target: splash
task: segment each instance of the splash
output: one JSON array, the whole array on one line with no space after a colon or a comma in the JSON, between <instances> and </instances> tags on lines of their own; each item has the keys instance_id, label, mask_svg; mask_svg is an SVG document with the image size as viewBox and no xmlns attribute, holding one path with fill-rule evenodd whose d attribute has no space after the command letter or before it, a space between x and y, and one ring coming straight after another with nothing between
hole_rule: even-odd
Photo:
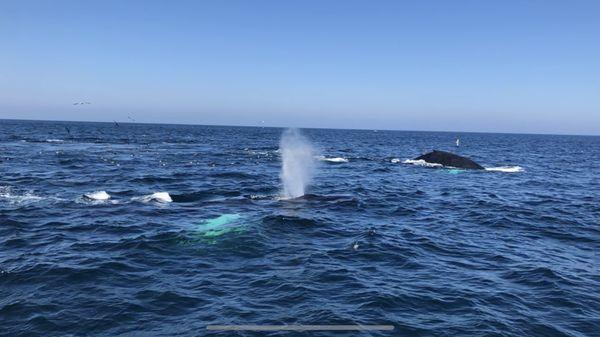
<instances>
[{"instance_id":1,"label":"splash","mask_svg":"<svg viewBox=\"0 0 600 337\"><path fill-rule=\"evenodd\" d=\"M282 159L282 167L281 178L283 186L282 198L296 198L304 195L307 186L310 182L312 178L314 169L314 151L309 141L296 129L287 129L282 135L280 143L280 151Z\"/></svg>"},{"instance_id":2,"label":"splash","mask_svg":"<svg viewBox=\"0 0 600 337\"><path fill-rule=\"evenodd\" d=\"M431 163L427 162L424 160L420 159L416 160L411 159L407 159L402 162L406 164L411 164L419 166L432 167L442 167L444 166L438 163ZM392 160L393 164L394 163L397 162Z\"/></svg>"},{"instance_id":3,"label":"splash","mask_svg":"<svg viewBox=\"0 0 600 337\"><path fill-rule=\"evenodd\" d=\"M6 201L12 204L16 204L36 202L41 200L45 198L35 195L29 191L24 192L22 191L15 191L12 187L6 186L0 186L0 201Z\"/></svg>"},{"instance_id":4,"label":"splash","mask_svg":"<svg viewBox=\"0 0 600 337\"><path fill-rule=\"evenodd\" d=\"M110 199L110 195L105 191L96 191L96 192L84 194L84 198L91 200L97 200L102 201Z\"/></svg>"},{"instance_id":5,"label":"splash","mask_svg":"<svg viewBox=\"0 0 600 337\"><path fill-rule=\"evenodd\" d=\"M136 201L140 201L145 203L152 202L167 203L172 202L172 199L168 192L156 192L154 193L149 195L145 195L140 197L133 197L132 200Z\"/></svg>"},{"instance_id":6,"label":"splash","mask_svg":"<svg viewBox=\"0 0 600 337\"><path fill-rule=\"evenodd\" d=\"M346 158L342 157L327 157L320 155L321 156L316 156L315 158L321 161L332 163L347 163L350 161Z\"/></svg>"},{"instance_id":7,"label":"splash","mask_svg":"<svg viewBox=\"0 0 600 337\"><path fill-rule=\"evenodd\" d=\"M522 167L518 166L503 166L499 167L495 167L485 168L486 171L493 171L511 173L515 173L524 171Z\"/></svg>"}]
</instances>

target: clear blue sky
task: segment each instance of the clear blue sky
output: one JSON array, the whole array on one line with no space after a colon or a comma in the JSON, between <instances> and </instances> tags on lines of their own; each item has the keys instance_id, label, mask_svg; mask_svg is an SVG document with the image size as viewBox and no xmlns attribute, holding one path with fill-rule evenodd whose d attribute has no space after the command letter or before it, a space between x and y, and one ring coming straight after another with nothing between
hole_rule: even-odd
<instances>
[{"instance_id":1,"label":"clear blue sky","mask_svg":"<svg viewBox=\"0 0 600 337\"><path fill-rule=\"evenodd\" d=\"M140 122L246 125L315 127L592 134L600 134L600 1L259 1L16 1L0 1L0 118L69 120L126 121L128 115ZM76 101L91 101L91 105L73 106Z\"/></svg>"}]
</instances>

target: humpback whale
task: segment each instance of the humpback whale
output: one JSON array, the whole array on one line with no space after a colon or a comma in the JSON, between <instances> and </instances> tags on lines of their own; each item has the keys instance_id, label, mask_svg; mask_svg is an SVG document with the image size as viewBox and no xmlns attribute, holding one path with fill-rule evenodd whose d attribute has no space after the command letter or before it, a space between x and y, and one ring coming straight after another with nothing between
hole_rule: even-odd
<instances>
[{"instance_id":1,"label":"humpback whale","mask_svg":"<svg viewBox=\"0 0 600 337\"><path fill-rule=\"evenodd\" d=\"M443 151L434 150L434 151L428 153L420 156L413 160L422 160L428 163L442 165L447 167L451 167L465 169L483 169L485 168L468 158L451 153Z\"/></svg>"}]
</instances>

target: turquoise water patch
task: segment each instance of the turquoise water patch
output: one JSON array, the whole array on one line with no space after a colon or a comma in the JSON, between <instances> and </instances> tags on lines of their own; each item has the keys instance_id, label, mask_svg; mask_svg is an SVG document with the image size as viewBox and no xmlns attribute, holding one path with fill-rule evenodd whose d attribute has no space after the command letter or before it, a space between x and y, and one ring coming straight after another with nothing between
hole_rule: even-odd
<instances>
[{"instance_id":1,"label":"turquoise water patch","mask_svg":"<svg viewBox=\"0 0 600 337\"><path fill-rule=\"evenodd\" d=\"M245 224L242 220L242 216L238 214L224 214L215 218L203 220L201 223L192 225L191 231L185 238L178 241L181 245L194 245L200 242L212 244L217 243L217 239L223 235L232 232L239 233L245 231Z\"/></svg>"},{"instance_id":2,"label":"turquoise water patch","mask_svg":"<svg viewBox=\"0 0 600 337\"><path fill-rule=\"evenodd\" d=\"M458 174L463 172L466 170L460 169L449 169L445 171L449 174Z\"/></svg>"},{"instance_id":3,"label":"turquoise water patch","mask_svg":"<svg viewBox=\"0 0 600 337\"><path fill-rule=\"evenodd\" d=\"M241 215L237 214L224 214L220 216L212 219L207 219L202 223L198 225L194 231L198 235L202 237L208 238L212 238L217 237L229 232L234 231L239 231L243 230L243 224L240 223Z\"/></svg>"}]
</instances>

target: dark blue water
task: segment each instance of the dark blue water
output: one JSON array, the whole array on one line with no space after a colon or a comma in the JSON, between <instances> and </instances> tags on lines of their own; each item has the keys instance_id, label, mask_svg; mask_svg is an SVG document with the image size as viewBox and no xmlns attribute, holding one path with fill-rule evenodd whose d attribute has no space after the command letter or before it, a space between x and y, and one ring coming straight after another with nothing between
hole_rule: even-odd
<instances>
[{"instance_id":1,"label":"dark blue water","mask_svg":"<svg viewBox=\"0 0 600 337\"><path fill-rule=\"evenodd\" d=\"M305 197L295 200L279 199L281 161L278 149L282 129L97 123L0 121L0 334L12 336L95 335L205 335L208 324L393 324L393 332L362 332L364 336L599 336L600 327L600 137L460 133L461 148L453 148L457 133L323 130L302 130L322 156L348 159L340 164L321 160ZM487 167L520 166L521 172L437 170L401 162L433 149L457 151ZM81 195L104 190L112 197L106 201L88 200ZM271 333L277 335L355 336L360 333ZM212 218L232 220L222 229L206 230ZM173 202L161 202L146 196L167 191Z\"/></svg>"}]
</instances>

